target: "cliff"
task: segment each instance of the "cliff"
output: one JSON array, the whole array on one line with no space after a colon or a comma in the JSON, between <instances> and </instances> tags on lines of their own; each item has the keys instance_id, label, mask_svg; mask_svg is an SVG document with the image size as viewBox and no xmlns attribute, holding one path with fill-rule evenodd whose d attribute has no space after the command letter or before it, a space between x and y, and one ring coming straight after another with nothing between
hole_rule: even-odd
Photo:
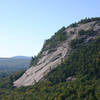
<instances>
[{"instance_id":1,"label":"cliff","mask_svg":"<svg viewBox=\"0 0 100 100\"><path fill-rule=\"evenodd\" d=\"M88 22L82 23L82 21L79 23L70 25L70 26L66 28L64 27L57 32L56 32L54 36L53 36L45 42L45 43L40 53L39 54L33 61L30 68L26 70L26 72L18 79L14 82L14 86L19 87L24 86L28 86L33 85L43 79L45 75L53 69L57 67L60 64L66 59L67 59L67 58L73 50L74 49L74 45L72 49L71 44L73 41L74 40L81 39L83 40L82 43L86 43L92 40L98 36L100 35L100 21L93 20ZM87 34L84 34L85 33Z\"/></svg>"}]
</instances>

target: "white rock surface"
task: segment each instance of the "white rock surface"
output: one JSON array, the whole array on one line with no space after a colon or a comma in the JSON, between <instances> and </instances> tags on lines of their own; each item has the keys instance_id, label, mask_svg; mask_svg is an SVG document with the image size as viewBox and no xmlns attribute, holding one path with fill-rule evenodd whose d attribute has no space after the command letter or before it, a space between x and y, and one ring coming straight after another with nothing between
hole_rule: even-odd
<instances>
[{"instance_id":1,"label":"white rock surface","mask_svg":"<svg viewBox=\"0 0 100 100\"><path fill-rule=\"evenodd\" d=\"M59 47L58 45L57 50L48 54L48 51L45 51L41 54L43 55L41 59L40 57L38 64L35 66L30 67L32 68L27 69L25 73L17 80L14 82L14 86L18 87L25 86L34 85L35 83L40 81L44 76L45 75L50 71L55 68L60 64L61 64L61 61L65 59L65 56L66 58L68 54L69 56L70 46L69 44L71 40L75 39L78 35L77 33L82 29L85 30L91 29L91 27L94 27L94 30L99 29L100 29L100 26L96 25L95 22L96 21L85 24L79 24L78 27L72 28L70 27L65 30L66 31L68 36L66 41L63 42L59 44ZM71 34L71 31L75 33L73 34Z\"/></svg>"}]
</instances>

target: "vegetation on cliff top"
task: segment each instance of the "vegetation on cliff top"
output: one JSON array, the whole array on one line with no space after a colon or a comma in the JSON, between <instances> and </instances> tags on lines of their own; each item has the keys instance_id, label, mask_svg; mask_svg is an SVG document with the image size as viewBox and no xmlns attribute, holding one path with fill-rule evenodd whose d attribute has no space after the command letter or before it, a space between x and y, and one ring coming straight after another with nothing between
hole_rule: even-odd
<instances>
[{"instance_id":1,"label":"vegetation on cliff top","mask_svg":"<svg viewBox=\"0 0 100 100\"><path fill-rule=\"evenodd\" d=\"M0 83L0 100L100 100L100 37L97 38L87 43L76 45L78 46L74 48L73 51L67 59L55 69L50 72L45 78L47 79L45 80L40 82L33 86L17 88L13 88L11 84L12 84L12 81L10 80L14 80L15 77L11 77L11 76L7 79L10 85L7 88L8 83L4 83L2 80ZM76 77L76 80L71 81L67 81L65 80L69 77L72 76ZM75 46L77 43L76 41L76 43Z\"/></svg>"},{"instance_id":2,"label":"vegetation on cliff top","mask_svg":"<svg viewBox=\"0 0 100 100\"><path fill-rule=\"evenodd\" d=\"M83 42L85 41L87 37L97 35L95 34L100 34L92 30L88 30L88 31L81 30L78 34L79 36L80 37L75 40L71 41L71 45L72 51L68 58L60 64L60 65L45 76L45 80L42 80L38 83L33 86L23 87L17 88L13 87L13 81L20 77L24 72L25 71L17 72L4 78L0 77L0 100L100 100L100 36L98 36L94 39L85 43ZM64 32L65 28L63 28L51 38L51 42L50 44L50 39L46 41L46 42L44 45L45 49L47 45L51 45L52 46L51 44L56 41L57 42L64 40L65 40L65 37L63 39L63 35L62 38L59 34L61 33L66 36ZM34 65L36 64L39 58L40 56L41 58L41 53L40 51L39 55L32 59L33 60L31 64ZM89 22L94 20L96 21L100 19L98 18L93 18L95 19L81 21L81 23L84 23ZM73 77L76 79L74 80L68 80L69 77Z\"/></svg>"},{"instance_id":3,"label":"vegetation on cliff top","mask_svg":"<svg viewBox=\"0 0 100 100\"><path fill-rule=\"evenodd\" d=\"M80 21L76 23L76 22L68 26L69 27L77 27L79 23L80 24L85 24L93 21L100 22L100 17L93 17L91 18L87 18L83 19Z\"/></svg>"},{"instance_id":4,"label":"vegetation on cliff top","mask_svg":"<svg viewBox=\"0 0 100 100\"><path fill-rule=\"evenodd\" d=\"M41 56L42 52L48 50L48 53L50 53L56 50L57 45L61 42L67 39L67 33L64 31L69 27L77 27L79 23L80 24L84 24L90 22L95 21L99 23L100 21L100 17L94 17L96 18L92 17L94 18L87 18L83 19L80 21L76 23L71 24L71 25L66 28L67 27L63 27L59 30L49 39L45 40L45 42L42 49L38 55L33 57L31 61L30 67L33 66L34 66L38 63L39 59L40 57L41 59ZM96 33L91 30L87 31L87 32L83 30L82 30L78 33L81 35L82 34L83 36L84 33L90 35L92 31L93 34L94 33Z\"/></svg>"},{"instance_id":5,"label":"vegetation on cliff top","mask_svg":"<svg viewBox=\"0 0 100 100\"><path fill-rule=\"evenodd\" d=\"M38 55L33 57L31 61L31 65L29 66L34 66L38 63L39 59L40 57L41 59L41 56L42 52L48 50L48 53L50 53L56 50L57 45L61 42L67 39L67 34L68 33L64 32L66 28L64 27L63 27L55 33L50 39L46 40L41 51Z\"/></svg>"}]
</instances>

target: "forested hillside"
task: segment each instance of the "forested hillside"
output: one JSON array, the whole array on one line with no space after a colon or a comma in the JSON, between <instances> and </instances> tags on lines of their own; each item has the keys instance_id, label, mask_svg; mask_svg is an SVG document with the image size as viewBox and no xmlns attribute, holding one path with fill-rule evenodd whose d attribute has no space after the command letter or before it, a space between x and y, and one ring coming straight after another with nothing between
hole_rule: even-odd
<instances>
[{"instance_id":1,"label":"forested hillside","mask_svg":"<svg viewBox=\"0 0 100 100\"><path fill-rule=\"evenodd\" d=\"M14 72L27 69L29 67L31 59L31 57L17 56L16 57L8 58L0 58L0 77L4 77L13 72Z\"/></svg>"},{"instance_id":2,"label":"forested hillside","mask_svg":"<svg viewBox=\"0 0 100 100\"><path fill-rule=\"evenodd\" d=\"M40 81L34 85L30 86L17 88L12 85L14 80L18 79L24 72L25 71L21 72L15 73L5 78L0 80L0 100L100 100L100 32L99 28L98 31L95 31L91 29L92 30L85 31L87 30L80 30L78 33L78 38L75 39L70 42L70 49L71 47L70 53L65 60L62 60L62 63L57 67L51 71ZM100 26L100 21L96 20L99 24Z\"/></svg>"}]
</instances>

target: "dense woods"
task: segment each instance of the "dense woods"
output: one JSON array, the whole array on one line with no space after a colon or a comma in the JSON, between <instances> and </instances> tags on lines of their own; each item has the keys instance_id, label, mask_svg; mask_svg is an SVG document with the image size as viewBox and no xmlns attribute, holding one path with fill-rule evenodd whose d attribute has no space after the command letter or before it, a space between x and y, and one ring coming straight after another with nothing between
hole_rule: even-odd
<instances>
[{"instance_id":1,"label":"dense woods","mask_svg":"<svg viewBox=\"0 0 100 100\"><path fill-rule=\"evenodd\" d=\"M42 81L38 83L34 86L17 88L12 87L12 82L11 80L15 79L14 75L13 75L6 79L6 81L8 80L8 82L6 82L1 80L0 85L0 100L99 100L100 98L100 41L100 37L98 37L98 38L86 44L81 44L76 48L74 50L71 54L68 59L67 59L58 67L50 72L46 77L46 80ZM76 77L76 80L71 81L67 81L65 80L69 77L72 76ZM9 83L9 85L8 87L8 83Z\"/></svg>"},{"instance_id":2,"label":"dense woods","mask_svg":"<svg viewBox=\"0 0 100 100\"><path fill-rule=\"evenodd\" d=\"M100 36L98 36L90 41L87 41L85 44L84 40L89 36L93 36L100 33L97 33L92 30L87 31L81 30L78 34L80 38L78 38L75 40L71 41L70 45L72 50L70 54L66 60L61 63L58 67L54 69L45 76L44 80L42 80L38 83L33 86L23 87L18 88L14 87L13 86L13 81L20 77L23 73L24 71L14 73L4 78L0 78L0 100L100 100ZM57 32L59 33L55 33L55 36L52 37L51 40L47 40L44 46L45 48L49 43L50 45L55 42L52 41L60 41L64 40L66 35L62 31L63 30L64 32L65 28L62 28L62 29ZM37 61L41 54L41 53L37 56L38 57L32 58L31 65L35 65ZM82 20L78 23L84 23L89 22L94 20L98 20L98 18L92 18L91 20L89 19ZM59 32L61 32L62 32L62 36L61 37ZM85 38L80 36L82 36L85 35Z\"/></svg>"},{"instance_id":3,"label":"dense woods","mask_svg":"<svg viewBox=\"0 0 100 100\"><path fill-rule=\"evenodd\" d=\"M74 24L69 25L69 27L77 27L79 23L80 24L85 24L93 21L100 22L100 17L87 18L86 16L86 18L81 20L81 21L73 23Z\"/></svg>"}]
</instances>

